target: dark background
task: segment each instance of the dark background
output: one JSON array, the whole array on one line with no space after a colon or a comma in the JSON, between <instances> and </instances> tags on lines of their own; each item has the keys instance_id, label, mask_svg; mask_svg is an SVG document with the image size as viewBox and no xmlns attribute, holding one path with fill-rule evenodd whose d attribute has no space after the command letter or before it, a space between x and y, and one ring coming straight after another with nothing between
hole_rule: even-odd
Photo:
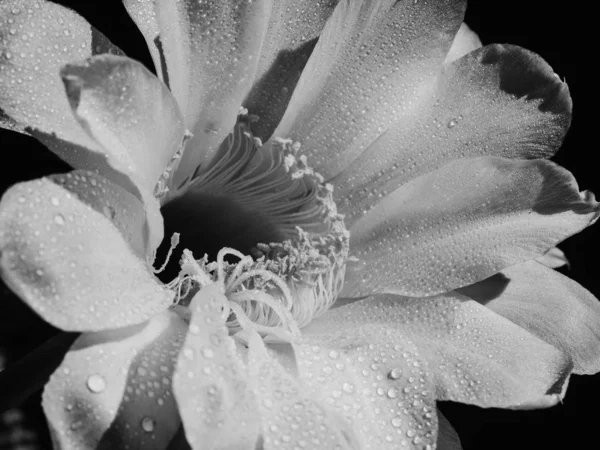
<instances>
[{"instance_id":1,"label":"dark background","mask_svg":"<svg viewBox=\"0 0 600 450\"><path fill-rule=\"evenodd\" d=\"M595 165L591 163L591 147L583 143L579 105L583 99L582 86L578 84L577 65L581 71L583 66L575 57L582 38L570 25L575 23L575 7L550 8L545 0L480 0L470 2L466 21L479 35L484 43L509 43L519 45L540 54L569 85L574 102L573 124L564 144L554 160L574 173L582 189L590 189L600 194L600 184ZM600 376L573 376L564 403L548 410L521 412L479 408L449 403L440 406L459 433L465 450L486 449L595 448L595 403L600 397ZM13 183L56 172L69 171L68 167L33 139L0 130L0 146L3 159L0 165L0 194ZM142 38L126 13L119 0L65 0L58 3L73 7L131 57L142 61L151 67L151 61ZM4 347L7 362L17 359L52 335L54 330L26 309L5 287L0 285L0 348ZM559 245L571 261L571 269L562 271L600 297L600 279L597 275L595 260L600 239L599 227L593 227ZM39 397L34 397L24 405L25 426L39 430L41 448L50 447L44 439L44 422L39 407Z\"/></svg>"}]
</instances>

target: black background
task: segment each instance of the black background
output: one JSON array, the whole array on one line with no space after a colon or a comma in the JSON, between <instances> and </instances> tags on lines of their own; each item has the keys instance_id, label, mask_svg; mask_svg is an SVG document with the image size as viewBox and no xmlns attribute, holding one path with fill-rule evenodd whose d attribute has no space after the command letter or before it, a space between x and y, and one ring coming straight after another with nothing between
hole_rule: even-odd
<instances>
[{"instance_id":1,"label":"black background","mask_svg":"<svg viewBox=\"0 0 600 450\"><path fill-rule=\"evenodd\" d=\"M573 124L563 146L554 160L574 173L582 189L589 189L600 194L600 182L596 174L596 167L591 162L591 147L583 142L582 125L578 107L583 100L582 85L578 84L577 67L581 71L583 67L576 57L581 40L579 33L571 24L576 23L575 8L549 8L549 2L542 0L470 1L466 21L480 36L484 43L509 43L519 45L540 54L569 85L574 102ZM573 376L564 403L548 410L520 412L491 409L487 410L469 406L446 403L441 408L460 434L465 450L476 449L598 448L598 444L594 445L596 400L600 399L600 375L594 376ZM24 136L0 130L0 192L4 192L11 184L51 173L68 171L68 167L35 141ZM126 13L119 0L65 0L58 2L75 9L130 56L143 62L151 68L151 61L142 38ZM6 349L9 361L15 360L50 336L55 331L22 306L4 286L0 306L0 345ZM599 227L592 227L560 245L571 261L571 269L562 271L600 297L600 278L597 274L596 258L600 235ZM44 424L37 406L40 398L33 398L25 405L30 425Z\"/></svg>"}]
</instances>

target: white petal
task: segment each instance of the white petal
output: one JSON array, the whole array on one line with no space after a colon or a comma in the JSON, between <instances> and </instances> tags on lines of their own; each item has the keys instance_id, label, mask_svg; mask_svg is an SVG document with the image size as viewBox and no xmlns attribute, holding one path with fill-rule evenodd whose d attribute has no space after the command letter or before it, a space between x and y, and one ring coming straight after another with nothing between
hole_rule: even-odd
<instances>
[{"instance_id":1,"label":"white petal","mask_svg":"<svg viewBox=\"0 0 600 450\"><path fill-rule=\"evenodd\" d=\"M466 2L459 0L422 1L416 2L388 0L379 1L353 0L340 1L324 29L302 75L283 118L273 135L299 141L312 166L328 179L343 169L388 128L414 113L423 98L428 97L456 32L462 22Z\"/></svg>"},{"instance_id":2,"label":"white petal","mask_svg":"<svg viewBox=\"0 0 600 450\"><path fill-rule=\"evenodd\" d=\"M149 270L144 260L136 255L112 220L122 221L126 210L96 203L97 197L91 196L91 205L86 204L90 197L84 196L81 200L68 188L73 186L67 182L65 187L46 178L15 185L3 195L0 205L0 263L2 278L31 308L53 325L64 330L81 331L94 331L125 326L143 322L170 305L173 293L162 286Z\"/></svg>"},{"instance_id":3,"label":"white petal","mask_svg":"<svg viewBox=\"0 0 600 450\"><path fill-rule=\"evenodd\" d=\"M522 161L491 157L457 160L435 171L411 181L379 201L375 207L351 227L351 249L360 261L348 265L343 296L358 296L378 292L392 292L410 296L433 295L482 280L505 268L523 261L537 258L561 241L594 223L600 213L600 208L590 192L580 192L570 172L546 160Z\"/></svg>"},{"instance_id":4,"label":"white petal","mask_svg":"<svg viewBox=\"0 0 600 450\"><path fill-rule=\"evenodd\" d=\"M83 450L101 448L165 448L181 423L171 388L171 380L176 360L185 332L185 324L175 313L165 312L156 316L146 324L118 330L84 334L74 343L61 365L53 375L44 390L43 405L56 449Z\"/></svg>"}]
</instances>

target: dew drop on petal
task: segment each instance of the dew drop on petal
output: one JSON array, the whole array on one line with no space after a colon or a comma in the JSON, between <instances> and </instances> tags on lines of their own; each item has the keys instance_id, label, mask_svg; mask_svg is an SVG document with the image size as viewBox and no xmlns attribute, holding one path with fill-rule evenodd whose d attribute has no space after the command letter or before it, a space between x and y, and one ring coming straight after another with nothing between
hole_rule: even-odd
<instances>
[{"instance_id":1,"label":"dew drop on petal","mask_svg":"<svg viewBox=\"0 0 600 450\"><path fill-rule=\"evenodd\" d=\"M156 424L155 420L152 418L147 416L142 419L140 424L142 429L146 432L150 433L154 431Z\"/></svg>"},{"instance_id":2,"label":"dew drop on petal","mask_svg":"<svg viewBox=\"0 0 600 450\"><path fill-rule=\"evenodd\" d=\"M93 393L100 393L104 391L106 387L106 382L104 378L99 375L95 374L88 377L86 384L89 390Z\"/></svg>"}]
</instances>

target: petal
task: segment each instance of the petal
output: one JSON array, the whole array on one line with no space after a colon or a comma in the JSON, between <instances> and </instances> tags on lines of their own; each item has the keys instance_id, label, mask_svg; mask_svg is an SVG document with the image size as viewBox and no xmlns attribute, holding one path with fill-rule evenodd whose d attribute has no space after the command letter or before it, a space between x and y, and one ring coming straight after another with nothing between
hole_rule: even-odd
<instances>
[{"instance_id":1,"label":"petal","mask_svg":"<svg viewBox=\"0 0 600 450\"><path fill-rule=\"evenodd\" d=\"M430 90L427 102L423 102L411 117L406 118L384 134L332 182L336 187L336 200L341 211L346 213L347 223L357 220L374 200L418 176L434 170L455 159L489 155L525 159L550 157L557 151L570 125L572 104L568 88L539 56L515 46L491 45L471 53L445 67L435 87Z\"/></svg>"},{"instance_id":2,"label":"petal","mask_svg":"<svg viewBox=\"0 0 600 450\"><path fill-rule=\"evenodd\" d=\"M498 276L507 278L504 289L492 298L485 296L486 285L496 281L488 279L469 287L461 289L462 293L484 304L489 308L571 356L575 364L574 372L581 374L593 374L600 371L600 302L588 291L571 279L535 261L529 261L504 269Z\"/></svg>"},{"instance_id":3,"label":"petal","mask_svg":"<svg viewBox=\"0 0 600 450\"><path fill-rule=\"evenodd\" d=\"M580 193L574 179L568 171L546 160L523 161L492 157L456 160L440 169L411 181L384 198L351 228L351 248L360 261L348 266L343 296L358 296L376 292L392 292L410 296L433 295L482 280L507 267L529 259L535 259L564 239L582 230L597 219L600 209L592 194L587 191Z\"/></svg>"},{"instance_id":4,"label":"petal","mask_svg":"<svg viewBox=\"0 0 600 450\"><path fill-rule=\"evenodd\" d=\"M257 0L250 2L241 2L214 0L205 1L185 0L174 2L167 0L157 0L154 7L168 71L168 83L184 114L186 126L194 135L188 144L174 182L176 187L201 164L210 161L216 152L219 145L234 126L242 101L249 90L256 71L258 53L262 44L269 16L269 1Z\"/></svg>"},{"instance_id":5,"label":"petal","mask_svg":"<svg viewBox=\"0 0 600 450\"><path fill-rule=\"evenodd\" d=\"M460 439L457 433L449 422L439 409L437 411L438 423L437 450L462 450L462 447Z\"/></svg>"},{"instance_id":6,"label":"petal","mask_svg":"<svg viewBox=\"0 0 600 450\"><path fill-rule=\"evenodd\" d=\"M392 379L407 385L409 391L420 392L410 384L412 367L422 367L423 376L432 379L436 400L449 400L489 407L528 407L533 404L552 406L563 396L572 363L568 356L508 320L476 302L456 294L447 294L431 298L412 298L389 295L372 297L330 310L303 330L303 335L320 347L329 342L334 350L347 352L361 342L363 352L352 359L358 369L364 369L365 376ZM336 366L335 354L330 353L321 365ZM395 366L400 369L396 374L390 373ZM414 345L415 349L411 351L407 343Z\"/></svg>"},{"instance_id":7,"label":"petal","mask_svg":"<svg viewBox=\"0 0 600 450\"><path fill-rule=\"evenodd\" d=\"M445 64L450 63L477 49L482 47L482 43L477 34L473 32L467 24L463 22L460 27L455 37L451 47L447 55L446 54Z\"/></svg>"},{"instance_id":8,"label":"petal","mask_svg":"<svg viewBox=\"0 0 600 450\"><path fill-rule=\"evenodd\" d=\"M340 330L333 321L327 323L337 328L323 329L319 320L304 330L302 340L294 345L299 376L308 388L317 391L323 404L336 412L348 422L359 443L358 448L368 450L391 450L406 447L410 449L423 449L436 443L435 389L428 371L413 342L371 327L357 327L352 330Z\"/></svg>"},{"instance_id":9,"label":"petal","mask_svg":"<svg viewBox=\"0 0 600 450\"><path fill-rule=\"evenodd\" d=\"M61 75L74 114L88 134L105 149L111 165L134 180L141 191L153 193L160 177L177 151L182 148L184 135L183 119L175 100L165 85L160 81L140 63L126 57L111 55L101 55L90 58L83 63L69 64L62 68Z\"/></svg>"},{"instance_id":10,"label":"petal","mask_svg":"<svg viewBox=\"0 0 600 450\"><path fill-rule=\"evenodd\" d=\"M72 11L54 3L36 0L5 0L0 7L0 72L0 126L32 135L65 161L74 167L98 172L120 185L144 200L151 229L153 245L157 247L162 239L162 227L159 223L159 207L150 194L138 191L137 180L130 179L130 172L136 171L138 167L128 167L129 160L110 148L105 148L85 131L74 117L59 72L66 63L82 60L92 55L108 53L122 53L84 19ZM144 158L147 162L153 158ZM124 173L118 170L125 168Z\"/></svg>"},{"instance_id":11,"label":"petal","mask_svg":"<svg viewBox=\"0 0 600 450\"><path fill-rule=\"evenodd\" d=\"M359 446L354 432L347 422L326 407L319 396L303 385L280 364L275 356L268 353L260 337L256 334L250 339L248 365L253 387L257 398L258 409L261 417L261 428L265 450L295 450L301 448L344 449L363 449Z\"/></svg>"},{"instance_id":12,"label":"petal","mask_svg":"<svg viewBox=\"0 0 600 450\"><path fill-rule=\"evenodd\" d=\"M570 264L563 251L556 247L554 247L546 252L545 254L538 258L536 260L546 266L552 268L557 268L565 266L565 264L568 268Z\"/></svg>"},{"instance_id":13,"label":"petal","mask_svg":"<svg viewBox=\"0 0 600 450\"><path fill-rule=\"evenodd\" d=\"M133 254L126 240L108 218L79 200L73 193L48 179L44 178L14 186L5 193L0 204L0 266L3 279L29 306L51 324L67 331L94 331L125 326L143 322L170 305L173 294L161 285L148 269L143 260Z\"/></svg>"},{"instance_id":14,"label":"petal","mask_svg":"<svg viewBox=\"0 0 600 450\"><path fill-rule=\"evenodd\" d=\"M43 405L56 449L139 448L165 448L176 432L181 423L171 388L171 380L177 356L185 334L186 323L175 313L166 311L151 319L147 324L117 330L83 334L75 343L44 389Z\"/></svg>"},{"instance_id":15,"label":"petal","mask_svg":"<svg viewBox=\"0 0 600 450\"><path fill-rule=\"evenodd\" d=\"M72 11L54 3L36 0L4 0L0 5L0 98L0 126L33 135L60 157L74 167L93 170L97 169L106 174L114 172L104 157L104 150L85 133L73 116L59 74L60 67L74 60L81 60L93 54L108 53L121 53L109 41L82 18Z\"/></svg>"},{"instance_id":16,"label":"petal","mask_svg":"<svg viewBox=\"0 0 600 450\"><path fill-rule=\"evenodd\" d=\"M254 397L248 386L245 368L233 339L229 336L222 313L223 296L216 283L202 288L194 298L190 306L192 315L188 333L181 353L178 360L174 381L174 391L182 418L187 440L193 449L254 449L259 435L259 422Z\"/></svg>"},{"instance_id":17,"label":"petal","mask_svg":"<svg viewBox=\"0 0 600 450\"><path fill-rule=\"evenodd\" d=\"M394 0L372 1L345 1L340 1L325 27L300 79L284 116L274 135L299 141L312 164L326 179L340 172L385 130L405 117L414 114L414 110L431 89L464 15L465 2L460 0L398 2Z\"/></svg>"},{"instance_id":18,"label":"petal","mask_svg":"<svg viewBox=\"0 0 600 450\"><path fill-rule=\"evenodd\" d=\"M159 79L169 86L169 81L164 52L160 34L160 30L153 0L123 0L123 3L128 13L139 29L145 39L155 67Z\"/></svg>"},{"instance_id":19,"label":"petal","mask_svg":"<svg viewBox=\"0 0 600 450\"><path fill-rule=\"evenodd\" d=\"M302 72L315 45L319 35L339 0L328 0L316 2L312 0L278 0L272 4L268 27L260 53L254 86L243 103L250 113L258 116L259 120L252 124L252 133L265 141L270 138L282 117Z\"/></svg>"},{"instance_id":20,"label":"petal","mask_svg":"<svg viewBox=\"0 0 600 450\"><path fill-rule=\"evenodd\" d=\"M80 170L76 170L66 174L54 175L49 177L52 182L74 194L82 202L107 218L120 232L129 245L134 254L143 260L147 259L151 250L149 239L149 227L144 206L138 198L120 186L93 172Z\"/></svg>"}]
</instances>

